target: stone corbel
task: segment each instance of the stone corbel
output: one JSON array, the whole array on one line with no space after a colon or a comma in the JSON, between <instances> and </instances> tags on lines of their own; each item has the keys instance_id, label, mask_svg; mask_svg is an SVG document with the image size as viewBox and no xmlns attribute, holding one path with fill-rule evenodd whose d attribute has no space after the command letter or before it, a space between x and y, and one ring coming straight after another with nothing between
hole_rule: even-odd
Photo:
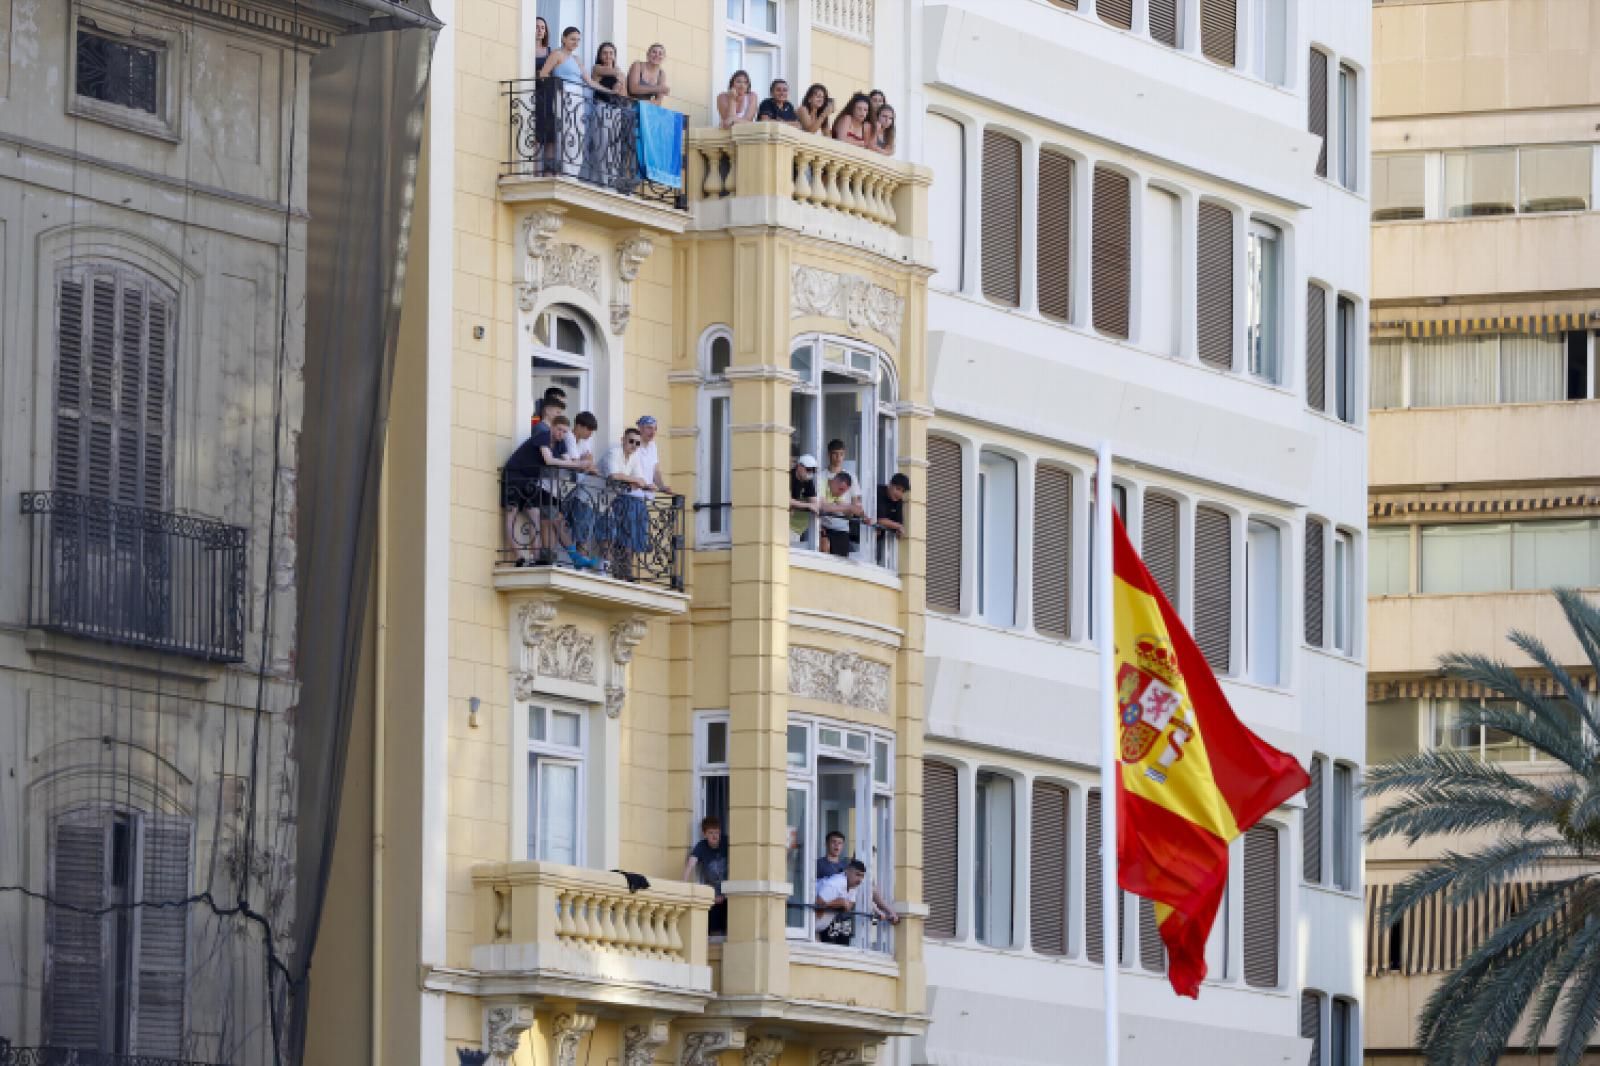
<instances>
[{"instance_id":1,"label":"stone corbel","mask_svg":"<svg viewBox=\"0 0 1600 1066\"><path fill-rule=\"evenodd\" d=\"M519 305L522 311L529 312L534 310L538 294L544 286L545 264L553 245L553 240L564 222L565 207L550 206L527 215L522 224L521 241L524 253L523 279L517 286Z\"/></svg>"},{"instance_id":2,"label":"stone corbel","mask_svg":"<svg viewBox=\"0 0 1600 1066\"><path fill-rule=\"evenodd\" d=\"M782 1037L773 1035L764 1035L749 1040L744 1050L744 1066L776 1066L781 1058L786 1043Z\"/></svg>"},{"instance_id":3,"label":"stone corbel","mask_svg":"<svg viewBox=\"0 0 1600 1066\"><path fill-rule=\"evenodd\" d=\"M819 1047L816 1052L816 1066L873 1066L878 1060L881 1041L867 1041L843 1046Z\"/></svg>"},{"instance_id":4,"label":"stone corbel","mask_svg":"<svg viewBox=\"0 0 1600 1066\"><path fill-rule=\"evenodd\" d=\"M652 1066L656 1053L668 1042L670 1035L670 1019L666 1016L647 1015L629 1021L624 1030L624 1045L622 1066Z\"/></svg>"},{"instance_id":5,"label":"stone corbel","mask_svg":"<svg viewBox=\"0 0 1600 1066\"><path fill-rule=\"evenodd\" d=\"M519 1004L501 1004L488 1007L484 1014L485 1042L493 1066L507 1066L515 1055L523 1035L535 1023L534 1011L531 1007Z\"/></svg>"},{"instance_id":6,"label":"stone corbel","mask_svg":"<svg viewBox=\"0 0 1600 1066\"><path fill-rule=\"evenodd\" d=\"M552 1044L552 1066L577 1066L577 1051L583 1034L594 1032L598 1016L573 1009L557 1014L553 1022L551 1038Z\"/></svg>"},{"instance_id":7,"label":"stone corbel","mask_svg":"<svg viewBox=\"0 0 1600 1066\"><path fill-rule=\"evenodd\" d=\"M619 335L624 333L631 318L632 286L637 277L642 263L653 253L654 246L651 238L642 231L619 240L616 247L617 255L618 279L610 309L612 332Z\"/></svg>"},{"instance_id":8,"label":"stone corbel","mask_svg":"<svg viewBox=\"0 0 1600 1066\"><path fill-rule=\"evenodd\" d=\"M519 656L519 669L512 671L512 678L514 697L519 700L533 699L534 686L538 676L538 654L546 632L555 620L558 600L552 597L540 597L525 603L518 609L517 618L521 633L521 648Z\"/></svg>"},{"instance_id":9,"label":"stone corbel","mask_svg":"<svg viewBox=\"0 0 1600 1066\"><path fill-rule=\"evenodd\" d=\"M701 1028L685 1032L678 1066L720 1066L721 1052L743 1049L746 1045L746 1030L740 1026L729 1025L715 1028Z\"/></svg>"},{"instance_id":10,"label":"stone corbel","mask_svg":"<svg viewBox=\"0 0 1600 1066\"><path fill-rule=\"evenodd\" d=\"M632 659L634 650L647 633L647 621L644 616L634 615L612 626L610 632L611 655L605 694L605 709L607 716L614 719L620 717L626 697L627 669Z\"/></svg>"}]
</instances>

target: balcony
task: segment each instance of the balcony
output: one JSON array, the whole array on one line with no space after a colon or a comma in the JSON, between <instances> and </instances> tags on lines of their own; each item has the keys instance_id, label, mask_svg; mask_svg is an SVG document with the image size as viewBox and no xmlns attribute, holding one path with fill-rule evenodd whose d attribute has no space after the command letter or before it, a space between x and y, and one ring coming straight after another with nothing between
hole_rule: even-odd
<instances>
[{"instance_id":1,"label":"balcony","mask_svg":"<svg viewBox=\"0 0 1600 1066\"><path fill-rule=\"evenodd\" d=\"M1372 296L1375 301L1415 301L1441 297L1467 299L1475 296L1501 301L1521 293L1537 300L1541 294L1572 293L1600 288L1600 262L1589 252L1600 239L1600 212L1554 213L1403 222L1372 227Z\"/></svg>"},{"instance_id":2,"label":"balcony","mask_svg":"<svg viewBox=\"0 0 1600 1066\"><path fill-rule=\"evenodd\" d=\"M1374 675L1433 674L1440 656L1452 652L1480 652L1503 659L1516 669L1532 669L1536 664L1507 641L1507 634L1516 629L1533 635L1543 641L1559 663L1580 663L1586 659L1553 595L1546 591L1507 591L1501 592L1434 594L1372 597L1368 599L1369 671Z\"/></svg>"},{"instance_id":3,"label":"balcony","mask_svg":"<svg viewBox=\"0 0 1600 1066\"><path fill-rule=\"evenodd\" d=\"M213 1064L147 1055L121 1054L92 1050L45 1046L15 1047L0 1039L0 1066L217 1066Z\"/></svg>"},{"instance_id":4,"label":"balcony","mask_svg":"<svg viewBox=\"0 0 1600 1066\"><path fill-rule=\"evenodd\" d=\"M554 203L566 208L572 217L612 224L643 226L661 232L681 232L687 222L683 148L688 123L685 115L553 77L502 82L508 109L509 148L500 179L501 199L514 203ZM677 151L664 161L641 149L640 131L666 116L677 121Z\"/></svg>"},{"instance_id":5,"label":"balcony","mask_svg":"<svg viewBox=\"0 0 1600 1066\"><path fill-rule=\"evenodd\" d=\"M1372 487L1387 489L1420 485L1506 484L1543 481L1585 480L1600 477L1600 451L1574 443L1593 439L1600 426L1600 401L1569 401L1548 403L1373 411L1370 415L1370 478Z\"/></svg>"},{"instance_id":6,"label":"balcony","mask_svg":"<svg viewBox=\"0 0 1600 1066\"><path fill-rule=\"evenodd\" d=\"M927 190L932 178L930 169L775 123L747 123L730 129L697 129L688 134L688 196L695 229L716 229L747 226L776 226L870 251L901 263L931 265L927 212Z\"/></svg>"},{"instance_id":7,"label":"balcony","mask_svg":"<svg viewBox=\"0 0 1600 1066\"><path fill-rule=\"evenodd\" d=\"M713 995L707 952L707 922L714 895L708 886L660 881L633 893L620 873L532 861L481 865L474 868L475 934L471 965L498 994L547 994L581 1001L699 1012Z\"/></svg>"},{"instance_id":8,"label":"balcony","mask_svg":"<svg viewBox=\"0 0 1600 1066\"><path fill-rule=\"evenodd\" d=\"M60 492L38 491L21 494L21 513L32 516L28 624L33 627L94 640L218 662L240 662L244 657L248 530L212 520L130 506L95 497Z\"/></svg>"}]
</instances>

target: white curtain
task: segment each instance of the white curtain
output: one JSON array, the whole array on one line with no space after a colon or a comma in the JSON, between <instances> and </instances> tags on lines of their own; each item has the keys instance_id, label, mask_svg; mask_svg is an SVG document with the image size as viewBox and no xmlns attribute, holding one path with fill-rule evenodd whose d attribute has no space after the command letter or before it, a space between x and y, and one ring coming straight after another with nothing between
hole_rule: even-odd
<instances>
[{"instance_id":1,"label":"white curtain","mask_svg":"<svg viewBox=\"0 0 1600 1066\"><path fill-rule=\"evenodd\" d=\"M1428 594L1502 591L1511 588L1511 528L1508 523L1424 527L1421 533L1421 593Z\"/></svg>"},{"instance_id":2,"label":"white curtain","mask_svg":"<svg viewBox=\"0 0 1600 1066\"><path fill-rule=\"evenodd\" d=\"M1403 342L1398 339L1372 340L1369 346L1371 384L1370 409L1375 410L1398 408L1403 405Z\"/></svg>"},{"instance_id":3,"label":"white curtain","mask_svg":"<svg viewBox=\"0 0 1600 1066\"><path fill-rule=\"evenodd\" d=\"M1368 596L1403 595L1409 594L1409 554L1410 534L1409 527L1393 528L1370 528L1368 534Z\"/></svg>"},{"instance_id":4,"label":"white curtain","mask_svg":"<svg viewBox=\"0 0 1600 1066\"><path fill-rule=\"evenodd\" d=\"M549 760L535 759L537 809L538 859L545 861L573 865L577 862L578 776L577 765Z\"/></svg>"},{"instance_id":5,"label":"white curtain","mask_svg":"<svg viewBox=\"0 0 1600 1066\"><path fill-rule=\"evenodd\" d=\"M1500 403L1528 403L1558 401L1565 399L1565 334L1505 334L1500 337Z\"/></svg>"},{"instance_id":6,"label":"white curtain","mask_svg":"<svg viewBox=\"0 0 1600 1066\"><path fill-rule=\"evenodd\" d=\"M1600 583L1600 520L1579 519L1517 523L1513 532L1514 587L1518 589L1548 589L1560 586L1593 587Z\"/></svg>"},{"instance_id":7,"label":"white curtain","mask_svg":"<svg viewBox=\"0 0 1600 1066\"><path fill-rule=\"evenodd\" d=\"M1430 338L1409 342L1412 383L1411 406L1416 407L1440 407L1494 404L1497 395L1496 360L1499 338L1494 335Z\"/></svg>"}]
</instances>

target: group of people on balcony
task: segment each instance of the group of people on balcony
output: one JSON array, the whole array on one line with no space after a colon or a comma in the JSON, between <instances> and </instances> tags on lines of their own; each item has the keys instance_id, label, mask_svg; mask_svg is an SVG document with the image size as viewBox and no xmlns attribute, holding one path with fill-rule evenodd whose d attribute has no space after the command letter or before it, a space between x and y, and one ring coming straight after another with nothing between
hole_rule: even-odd
<instances>
[{"instance_id":1,"label":"group of people on balcony","mask_svg":"<svg viewBox=\"0 0 1600 1066\"><path fill-rule=\"evenodd\" d=\"M818 529L817 551L848 559L859 549L862 526L868 526L897 535L904 533L904 501L911 488L909 476L897 472L887 484L878 487L876 514L867 514L857 478L847 469L846 446L841 439L832 439L828 445L828 466L819 484L817 459L808 452L795 459L790 476L791 546L809 547L812 521L816 517ZM879 565L887 565L886 542L880 537L878 552Z\"/></svg>"},{"instance_id":2,"label":"group of people on balcony","mask_svg":"<svg viewBox=\"0 0 1600 1066\"><path fill-rule=\"evenodd\" d=\"M593 448L599 420L588 410L568 419L564 389L550 387L543 396L530 436L509 458L503 471L502 490L506 545L516 566L552 565L565 558L572 566L634 580L636 557L650 549L650 508L657 492L671 494L662 476L656 440L658 420L647 414L625 430L619 441L597 459Z\"/></svg>"},{"instance_id":3,"label":"group of people on balcony","mask_svg":"<svg viewBox=\"0 0 1600 1066\"><path fill-rule=\"evenodd\" d=\"M588 70L584 70L579 53L582 34L576 27L567 27L563 31L559 45L551 46L549 24L540 16L536 21L536 61L539 78L557 77L565 81L586 85L598 91L645 102L658 103L671 94L664 67L667 52L662 44L652 44L647 51L645 60L633 62L625 72L618 65L618 54L615 45L608 41L600 45Z\"/></svg>"},{"instance_id":4,"label":"group of people on balcony","mask_svg":"<svg viewBox=\"0 0 1600 1066\"><path fill-rule=\"evenodd\" d=\"M728 89L717 96L718 125L724 129L750 121L780 123L890 156L894 155L896 139L895 112L880 89L853 93L844 108L836 114L836 102L825 85L817 83L810 86L798 105L791 102L789 82L780 77L771 82L768 97L758 103L748 72L739 69L730 78Z\"/></svg>"}]
</instances>

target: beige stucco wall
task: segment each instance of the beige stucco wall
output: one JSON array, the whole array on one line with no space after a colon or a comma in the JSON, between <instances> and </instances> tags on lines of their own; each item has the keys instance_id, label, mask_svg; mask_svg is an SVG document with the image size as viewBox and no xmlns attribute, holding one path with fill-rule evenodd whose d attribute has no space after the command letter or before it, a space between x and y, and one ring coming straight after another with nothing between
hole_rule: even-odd
<instances>
[{"instance_id":1,"label":"beige stucco wall","mask_svg":"<svg viewBox=\"0 0 1600 1066\"><path fill-rule=\"evenodd\" d=\"M1376 489L1432 485L1475 486L1600 478L1600 449L1579 446L1600 431L1600 401L1590 401L1369 412L1370 484Z\"/></svg>"}]
</instances>

